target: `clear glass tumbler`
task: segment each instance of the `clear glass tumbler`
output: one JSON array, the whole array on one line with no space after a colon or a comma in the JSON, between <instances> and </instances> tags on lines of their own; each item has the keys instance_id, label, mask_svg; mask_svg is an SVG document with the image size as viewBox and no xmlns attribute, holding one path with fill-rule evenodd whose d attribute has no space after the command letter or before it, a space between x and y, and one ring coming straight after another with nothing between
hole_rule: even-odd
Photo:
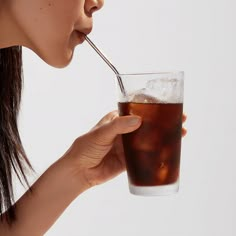
<instances>
[{"instance_id":1,"label":"clear glass tumbler","mask_svg":"<svg viewBox=\"0 0 236 236\"><path fill-rule=\"evenodd\" d=\"M152 196L153 195L166 195L178 192L179 186L180 163L183 103L184 79L184 73L179 71L172 72L147 73L133 74L120 74L119 76L121 79L126 93L121 91L119 84L117 82L119 116L130 115L139 115L142 119L142 124L136 131L122 135L122 139L124 148L130 192L136 195Z\"/></svg>"}]
</instances>

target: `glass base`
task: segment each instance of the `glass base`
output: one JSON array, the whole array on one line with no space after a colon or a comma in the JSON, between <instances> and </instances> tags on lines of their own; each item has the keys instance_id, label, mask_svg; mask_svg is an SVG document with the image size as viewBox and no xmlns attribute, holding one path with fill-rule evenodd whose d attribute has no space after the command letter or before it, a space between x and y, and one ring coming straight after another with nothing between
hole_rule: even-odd
<instances>
[{"instance_id":1,"label":"glass base","mask_svg":"<svg viewBox=\"0 0 236 236\"><path fill-rule=\"evenodd\" d=\"M170 195L178 192L179 188L179 181L176 182L172 184L167 185L151 186L136 186L129 183L129 189L131 194L143 196L159 196Z\"/></svg>"}]
</instances>

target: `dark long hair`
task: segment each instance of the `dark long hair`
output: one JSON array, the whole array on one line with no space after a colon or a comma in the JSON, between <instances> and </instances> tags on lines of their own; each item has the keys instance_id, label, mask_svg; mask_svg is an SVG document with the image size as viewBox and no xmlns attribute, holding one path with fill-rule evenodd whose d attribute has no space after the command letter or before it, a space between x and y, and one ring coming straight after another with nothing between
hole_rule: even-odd
<instances>
[{"instance_id":1,"label":"dark long hair","mask_svg":"<svg viewBox=\"0 0 236 236\"><path fill-rule=\"evenodd\" d=\"M3 220L2 213L6 212L4 215L8 223L12 223L16 218L16 208L14 205L14 199L12 177L13 172L17 176L21 183L25 183L29 188L29 185L25 173L26 167L32 168L27 158L22 145L17 125L17 119L20 107L22 84L22 46L14 46L12 47L0 49L0 208L1 220Z\"/></svg>"}]
</instances>

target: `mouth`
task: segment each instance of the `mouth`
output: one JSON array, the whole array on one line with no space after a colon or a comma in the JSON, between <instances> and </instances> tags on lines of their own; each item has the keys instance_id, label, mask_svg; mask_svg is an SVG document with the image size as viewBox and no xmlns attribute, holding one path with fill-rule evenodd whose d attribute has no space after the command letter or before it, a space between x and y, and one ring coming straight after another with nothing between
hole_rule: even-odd
<instances>
[{"instance_id":1,"label":"mouth","mask_svg":"<svg viewBox=\"0 0 236 236\"><path fill-rule=\"evenodd\" d=\"M76 29L75 31L80 42L81 43L83 43L85 40L85 36L89 34L92 30L92 27L88 27L90 28L85 28L82 30L78 30Z\"/></svg>"}]
</instances>

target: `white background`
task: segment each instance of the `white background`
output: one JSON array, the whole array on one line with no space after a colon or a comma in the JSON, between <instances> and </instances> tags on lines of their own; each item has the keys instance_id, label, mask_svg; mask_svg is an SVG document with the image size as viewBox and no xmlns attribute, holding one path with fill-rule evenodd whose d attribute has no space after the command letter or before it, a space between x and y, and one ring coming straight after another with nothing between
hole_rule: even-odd
<instances>
[{"instance_id":1,"label":"white background","mask_svg":"<svg viewBox=\"0 0 236 236\"><path fill-rule=\"evenodd\" d=\"M233 181L236 176L235 168L236 162L236 137L236 75L235 71L236 65L236 0L200 0L196 1L182 0L125 0L113 1L105 1L104 9L94 16L94 30L91 34L91 38L108 56L121 72L141 72L174 69L185 71L185 102L184 109L188 116L186 126L189 135L183 140L180 192L176 195L165 197L135 197L128 192L126 173L105 184L94 188L84 193L75 200L46 235L51 236L85 236L94 235L111 236L130 235L141 236L145 235L178 236L231 236L236 235L235 219L236 215L236 187ZM72 63L66 69L56 69L47 65L28 49L24 49L24 70L25 80L20 122L20 129L25 149L37 173L32 179L36 178L65 152L74 139L90 129L103 115L116 108L115 78L113 73L86 43L76 48ZM18 187L18 196L24 191Z\"/></svg>"}]
</instances>

